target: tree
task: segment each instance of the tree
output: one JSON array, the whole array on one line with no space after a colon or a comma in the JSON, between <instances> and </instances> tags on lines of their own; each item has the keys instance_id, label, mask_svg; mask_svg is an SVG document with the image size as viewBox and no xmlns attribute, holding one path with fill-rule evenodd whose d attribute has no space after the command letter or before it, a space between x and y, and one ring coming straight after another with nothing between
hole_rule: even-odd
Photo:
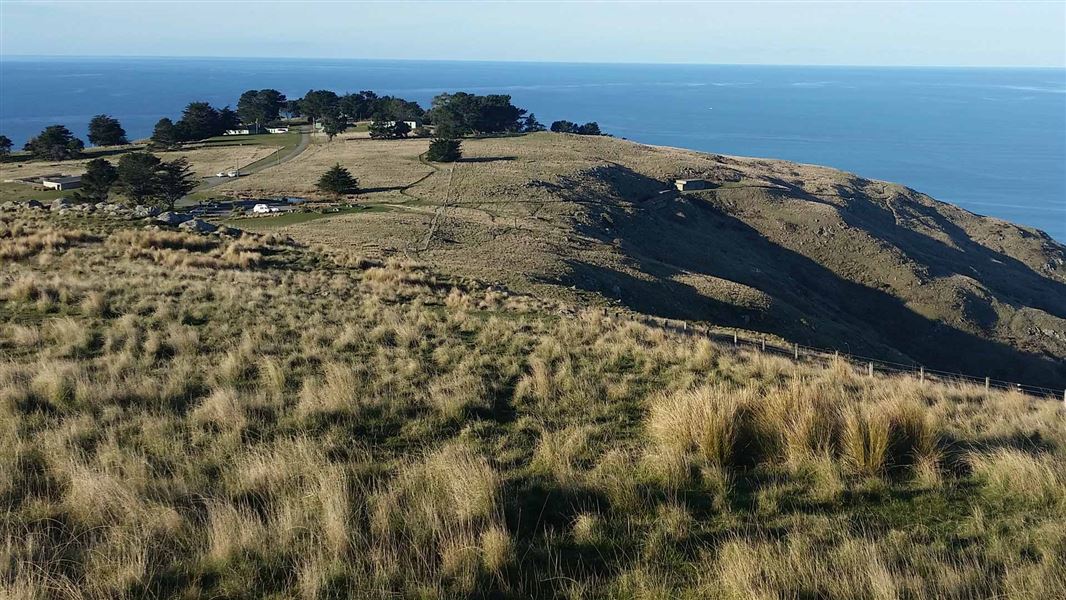
<instances>
[{"instance_id":1,"label":"tree","mask_svg":"<svg viewBox=\"0 0 1066 600\"><path fill-rule=\"evenodd\" d=\"M278 91L273 89L265 89L261 90L249 90L243 93L237 103L237 114L242 122L249 124L253 123L262 124L277 120L287 101L286 97Z\"/></svg>"},{"instance_id":2,"label":"tree","mask_svg":"<svg viewBox=\"0 0 1066 600\"><path fill-rule=\"evenodd\" d=\"M37 136L31 139L25 144L24 149L30 152L34 157L55 160L70 159L79 154L84 148L84 142L77 138L64 125L53 125L46 128Z\"/></svg>"},{"instance_id":3,"label":"tree","mask_svg":"<svg viewBox=\"0 0 1066 600\"><path fill-rule=\"evenodd\" d=\"M154 155L144 152L133 152L122 156L118 163L117 178L113 188L126 197L133 204L152 204L168 209L172 209L177 200L189 193L196 185L187 161L183 158L168 162L162 161Z\"/></svg>"},{"instance_id":4,"label":"tree","mask_svg":"<svg viewBox=\"0 0 1066 600\"><path fill-rule=\"evenodd\" d=\"M327 136L328 141L332 141L334 137L348 128L348 124L345 118L338 113L326 114L321 121L323 131Z\"/></svg>"},{"instance_id":5,"label":"tree","mask_svg":"<svg viewBox=\"0 0 1066 600\"><path fill-rule=\"evenodd\" d=\"M393 137L400 138L406 138L412 129L408 123L404 121L400 120L401 121L396 121L392 127L392 133Z\"/></svg>"},{"instance_id":6,"label":"tree","mask_svg":"<svg viewBox=\"0 0 1066 600\"><path fill-rule=\"evenodd\" d=\"M308 117L314 122L330 114L338 112L339 98L336 93L329 90L309 90L299 102L299 109L302 114Z\"/></svg>"},{"instance_id":7,"label":"tree","mask_svg":"<svg viewBox=\"0 0 1066 600\"><path fill-rule=\"evenodd\" d=\"M214 135L219 135L228 130L235 129L239 126L241 122L240 118L236 112L229 108L229 106L226 106L218 111L218 115L217 133Z\"/></svg>"},{"instance_id":8,"label":"tree","mask_svg":"<svg viewBox=\"0 0 1066 600\"><path fill-rule=\"evenodd\" d=\"M509 95L494 95L480 96L463 92L451 94L440 94L433 99L432 107L427 115L438 128L438 132L447 137L456 137L473 133L496 133L510 131L519 131L521 127L521 120L526 111L513 105Z\"/></svg>"},{"instance_id":9,"label":"tree","mask_svg":"<svg viewBox=\"0 0 1066 600\"><path fill-rule=\"evenodd\" d=\"M410 125L403 121L389 121L376 119L370 123L369 127L370 137L374 139L389 139L406 138L408 134L412 131Z\"/></svg>"},{"instance_id":10,"label":"tree","mask_svg":"<svg viewBox=\"0 0 1066 600\"><path fill-rule=\"evenodd\" d=\"M340 196L347 194L353 194L358 192L358 181L349 171L338 163L321 176L316 185L320 191L333 195L335 199L339 200Z\"/></svg>"},{"instance_id":11,"label":"tree","mask_svg":"<svg viewBox=\"0 0 1066 600\"><path fill-rule=\"evenodd\" d=\"M546 130L545 126L538 121L533 113L531 113L525 117L522 127L522 131L528 133L541 132Z\"/></svg>"},{"instance_id":12,"label":"tree","mask_svg":"<svg viewBox=\"0 0 1066 600\"><path fill-rule=\"evenodd\" d=\"M602 135L599 127L596 122L589 122L585 124L578 127L577 133L581 135Z\"/></svg>"},{"instance_id":13,"label":"tree","mask_svg":"<svg viewBox=\"0 0 1066 600\"><path fill-rule=\"evenodd\" d=\"M426 154L427 159L434 162L455 162L461 158L461 144L460 140L443 138L437 138L431 141L429 148Z\"/></svg>"},{"instance_id":14,"label":"tree","mask_svg":"<svg viewBox=\"0 0 1066 600\"><path fill-rule=\"evenodd\" d=\"M224 133L219 111L212 107L206 102L194 102L187 105L183 112L182 118L177 124L181 141L206 139Z\"/></svg>"},{"instance_id":15,"label":"tree","mask_svg":"<svg viewBox=\"0 0 1066 600\"><path fill-rule=\"evenodd\" d=\"M168 210L172 210L176 202L192 191L197 185L188 162L186 158L180 158L173 161L162 162L156 172L156 192L153 198L157 204L161 204Z\"/></svg>"},{"instance_id":16,"label":"tree","mask_svg":"<svg viewBox=\"0 0 1066 600\"><path fill-rule=\"evenodd\" d=\"M87 162L86 171L81 178L81 187L75 195L77 199L93 202L102 202L107 199L111 188L118 178L117 169L105 159L99 158Z\"/></svg>"},{"instance_id":17,"label":"tree","mask_svg":"<svg viewBox=\"0 0 1066 600\"><path fill-rule=\"evenodd\" d=\"M119 120L104 114L93 116L88 127L88 139L93 145L100 146L111 146L128 144L125 130L121 126Z\"/></svg>"},{"instance_id":18,"label":"tree","mask_svg":"<svg viewBox=\"0 0 1066 600\"><path fill-rule=\"evenodd\" d=\"M153 133L150 139L154 143L166 147L171 147L177 144L181 141L181 136L179 130L171 120L171 119L163 117L157 122L154 128Z\"/></svg>"},{"instance_id":19,"label":"tree","mask_svg":"<svg viewBox=\"0 0 1066 600\"><path fill-rule=\"evenodd\" d=\"M124 155L119 159L117 167L117 179L113 188L128 199L131 203L138 204L146 203L157 195L159 182L157 176L162 161L154 155L146 152L132 152Z\"/></svg>"},{"instance_id":20,"label":"tree","mask_svg":"<svg viewBox=\"0 0 1066 600\"><path fill-rule=\"evenodd\" d=\"M0 157L7 156L11 151L13 145L12 141L8 137L4 135L0 135Z\"/></svg>"},{"instance_id":21,"label":"tree","mask_svg":"<svg viewBox=\"0 0 1066 600\"><path fill-rule=\"evenodd\" d=\"M550 127L550 131L558 133L577 133L579 128L578 124L565 120L560 120L552 123Z\"/></svg>"}]
</instances>

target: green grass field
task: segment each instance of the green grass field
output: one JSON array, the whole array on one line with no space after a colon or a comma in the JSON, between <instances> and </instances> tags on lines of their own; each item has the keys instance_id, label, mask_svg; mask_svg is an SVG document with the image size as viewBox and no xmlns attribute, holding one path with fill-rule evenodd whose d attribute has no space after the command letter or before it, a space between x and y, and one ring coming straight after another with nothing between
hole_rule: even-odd
<instances>
[{"instance_id":1,"label":"green grass field","mask_svg":"<svg viewBox=\"0 0 1066 600\"><path fill-rule=\"evenodd\" d=\"M5 202L12 200L27 200L50 201L58 198L71 196L75 190L58 191L56 190L38 189L29 185L17 183L0 183L0 201Z\"/></svg>"}]
</instances>

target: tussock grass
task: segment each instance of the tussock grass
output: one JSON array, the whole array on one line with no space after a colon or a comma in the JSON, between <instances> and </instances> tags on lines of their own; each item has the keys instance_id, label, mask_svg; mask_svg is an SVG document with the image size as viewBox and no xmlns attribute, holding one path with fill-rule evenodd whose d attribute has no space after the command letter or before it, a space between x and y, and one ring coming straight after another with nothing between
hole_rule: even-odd
<instances>
[{"instance_id":1,"label":"tussock grass","mask_svg":"<svg viewBox=\"0 0 1066 600\"><path fill-rule=\"evenodd\" d=\"M721 347L598 311L576 309L449 277L410 262L335 257L264 237L232 241L85 222L101 243L88 239L4 264L0 291L0 596L45 598L197 597L664 598L1060 598L1066 588L1066 413L1060 403L963 385L920 384L912 379L861 376L840 362L825 368ZM211 259L177 274L163 255ZM263 253L264 260L240 264L241 252Z\"/></svg>"}]
</instances>

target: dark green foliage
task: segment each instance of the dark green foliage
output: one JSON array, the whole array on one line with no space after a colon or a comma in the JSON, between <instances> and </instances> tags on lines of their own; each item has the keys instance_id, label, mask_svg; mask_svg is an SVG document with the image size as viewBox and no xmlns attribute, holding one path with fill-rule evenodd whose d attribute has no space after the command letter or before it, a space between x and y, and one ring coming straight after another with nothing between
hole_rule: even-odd
<instances>
[{"instance_id":1,"label":"dark green foliage","mask_svg":"<svg viewBox=\"0 0 1066 600\"><path fill-rule=\"evenodd\" d=\"M595 122L589 122L582 125L572 122L563 120L553 122L550 128L552 132L563 133L569 133L581 135L603 135L597 123Z\"/></svg>"},{"instance_id":2,"label":"dark green foliage","mask_svg":"<svg viewBox=\"0 0 1066 600\"><path fill-rule=\"evenodd\" d=\"M263 89L261 90L249 90L243 93L238 101L236 112L241 122L248 123L264 124L278 119L281 111L287 102L285 95L274 89Z\"/></svg>"},{"instance_id":3,"label":"dark green foliage","mask_svg":"<svg viewBox=\"0 0 1066 600\"><path fill-rule=\"evenodd\" d=\"M126 197L133 204L150 204L167 208L172 208L177 200L190 192L196 185L187 161L183 159L167 162L162 161L157 157L147 152L132 152L121 157L117 169L117 180L113 188Z\"/></svg>"},{"instance_id":4,"label":"dark green foliage","mask_svg":"<svg viewBox=\"0 0 1066 600\"><path fill-rule=\"evenodd\" d=\"M212 107L206 102L192 102L185 108L181 119L176 125L179 132L179 140L184 141L205 139L219 135L224 132L223 121L218 110Z\"/></svg>"},{"instance_id":5,"label":"dark green foliage","mask_svg":"<svg viewBox=\"0 0 1066 600\"><path fill-rule=\"evenodd\" d=\"M328 90L309 90L299 102L299 110L301 114L310 118L316 121L330 114L338 112L339 98L336 93Z\"/></svg>"},{"instance_id":6,"label":"dark green foliage","mask_svg":"<svg viewBox=\"0 0 1066 600\"><path fill-rule=\"evenodd\" d=\"M323 116L321 120L323 131L327 136L328 140L332 141L334 137L348 128L347 120L337 112Z\"/></svg>"},{"instance_id":7,"label":"dark green foliage","mask_svg":"<svg viewBox=\"0 0 1066 600\"><path fill-rule=\"evenodd\" d=\"M168 209L172 209L177 201L192 191L197 185L188 162L186 158L180 158L173 161L163 162L156 174L156 180L157 192L156 196L157 204L161 204Z\"/></svg>"},{"instance_id":8,"label":"dark green foliage","mask_svg":"<svg viewBox=\"0 0 1066 600\"><path fill-rule=\"evenodd\" d=\"M63 160L72 158L79 155L84 148L84 142L77 138L64 125L53 125L46 128L37 136L29 140L24 146L24 150L29 151L34 157L52 160Z\"/></svg>"},{"instance_id":9,"label":"dark green foliage","mask_svg":"<svg viewBox=\"0 0 1066 600\"><path fill-rule=\"evenodd\" d=\"M236 112L226 106L219 110L219 120L218 127L219 133L215 135L224 133L227 130L234 129L240 126L241 122L240 118Z\"/></svg>"},{"instance_id":10,"label":"dark green foliage","mask_svg":"<svg viewBox=\"0 0 1066 600\"><path fill-rule=\"evenodd\" d=\"M118 120L104 114L93 116L88 127L88 139L93 145L100 146L110 146L127 144L126 132L121 126Z\"/></svg>"},{"instance_id":11,"label":"dark green foliage","mask_svg":"<svg viewBox=\"0 0 1066 600\"><path fill-rule=\"evenodd\" d=\"M440 94L433 99L433 106L427 114L437 126L439 135L454 137L470 134L496 133L522 130L522 117L526 111L514 106L509 95L492 95L480 96L463 92L451 94Z\"/></svg>"},{"instance_id":12,"label":"dark green foliage","mask_svg":"<svg viewBox=\"0 0 1066 600\"><path fill-rule=\"evenodd\" d=\"M434 162L455 162L461 158L461 144L460 140L443 138L437 138L431 141L429 148L426 154L427 159Z\"/></svg>"},{"instance_id":13,"label":"dark green foliage","mask_svg":"<svg viewBox=\"0 0 1066 600\"><path fill-rule=\"evenodd\" d=\"M545 131L546 127L538 121L533 113L531 113L525 117L522 127L522 131L527 133L540 132Z\"/></svg>"},{"instance_id":14,"label":"dark green foliage","mask_svg":"<svg viewBox=\"0 0 1066 600\"><path fill-rule=\"evenodd\" d=\"M77 199L93 202L101 202L106 200L112 186L118 178L117 170L111 163L104 159L98 158L87 163L86 170L81 179L81 187L75 195Z\"/></svg>"},{"instance_id":15,"label":"dark green foliage","mask_svg":"<svg viewBox=\"0 0 1066 600\"><path fill-rule=\"evenodd\" d=\"M168 118L164 117L157 122L154 128L153 133L150 139L155 144L165 147L171 147L181 142L180 133L176 125Z\"/></svg>"},{"instance_id":16,"label":"dark green foliage","mask_svg":"<svg viewBox=\"0 0 1066 600\"><path fill-rule=\"evenodd\" d=\"M12 148L13 144L11 140L6 136L0 134L0 156L5 156L9 154Z\"/></svg>"},{"instance_id":17,"label":"dark green foliage","mask_svg":"<svg viewBox=\"0 0 1066 600\"><path fill-rule=\"evenodd\" d=\"M342 195L358 193L358 181L350 172L338 163L333 167L321 176L316 186L320 191L333 195L337 200Z\"/></svg>"},{"instance_id":18,"label":"dark green foliage","mask_svg":"<svg viewBox=\"0 0 1066 600\"><path fill-rule=\"evenodd\" d=\"M412 131L411 127L404 121L395 121L391 123L385 120L375 120L369 124L370 137L374 139L391 139L406 138L408 134Z\"/></svg>"}]
</instances>

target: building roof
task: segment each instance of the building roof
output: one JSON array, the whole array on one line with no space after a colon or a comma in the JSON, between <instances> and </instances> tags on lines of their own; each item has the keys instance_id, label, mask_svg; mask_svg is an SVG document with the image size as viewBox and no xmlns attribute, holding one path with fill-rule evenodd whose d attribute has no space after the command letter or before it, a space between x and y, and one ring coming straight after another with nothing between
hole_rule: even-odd
<instances>
[{"instance_id":1,"label":"building roof","mask_svg":"<svg viewBox=\"0 0 1066 600\"><path fill-rule=\"evenodd\" d=\"M61 184L76 183L80 182L82 177L80 176L60 176L58 177L52 176L41 177L41 183L57 183Z\"/></svg>"}]
</instances>

